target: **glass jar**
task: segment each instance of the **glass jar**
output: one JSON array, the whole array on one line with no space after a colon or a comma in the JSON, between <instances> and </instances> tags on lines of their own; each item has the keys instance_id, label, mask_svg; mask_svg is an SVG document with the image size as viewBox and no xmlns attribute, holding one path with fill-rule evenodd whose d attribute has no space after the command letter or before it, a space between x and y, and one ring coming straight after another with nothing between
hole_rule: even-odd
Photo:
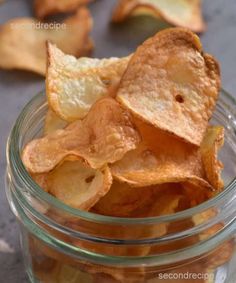
<instances>
[{"instance_id":1,"label":"glass jar","mask_svg":"<svg viewBox=\"0 0 236 283\"><path fill-rule=\"evenodd\" d=\"M197 206L172 215L149 218L118 218L98 215L70 208L42 190L33 180L25 169L20 158L22 149L27 142L41 135L47 109L46 96L42 93L33 98L24 109L17 120L8 140L7 153L8 161L6 179L6 190L10 205L20 224L21 232L21 241L26 270L31 282L58 283L110 283L114 282L131 283L187 282L202 283L236 283L236 260L235 245L236 223L236 118L236 101L223 90L211 123L224 125L226 134L225 145L220 154L220 158L225 165L224 172L225 190L212 199Z\"/></svg>"}]
</instances>

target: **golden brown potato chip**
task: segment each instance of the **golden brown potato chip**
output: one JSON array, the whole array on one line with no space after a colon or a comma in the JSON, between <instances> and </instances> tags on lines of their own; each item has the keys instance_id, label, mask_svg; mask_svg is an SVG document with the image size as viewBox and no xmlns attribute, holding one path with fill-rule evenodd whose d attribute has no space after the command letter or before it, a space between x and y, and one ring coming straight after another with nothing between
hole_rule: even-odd
<instances>
[{"instance_id":1,"label":"golden brown potato chip","mask_svg":"<svg viewBox=\"0 0 236 283\"><path fill-rule=\"evenodd\" d=\"M91 264L86 267L89 273L94 274L94 279L93 283L144 283L145 277L145 269L146 268L141 265L137 267L128 267L118 266L101 265L95 264L93 265ZM142 255L138 255L136 256L140 256Z\"/></svg>"},{"instance_id":2,"label":"golden brown potato chip","mask_svg":"<svg viewBox=\"0 0 236 283\"><path fill-rule=\"evenodd\" d=\"M93 208L92 211L96 213L109 216L122 217L130 217L132 212L148 203L150 204L153 194L153 189L150 187L138 188L138 189L130 187L128 184L121 183L117 181L114 181L109 192L102 198L96 204Z\"/></svg>"},{"instance_id":3,"label":"golden brown potato chip","mask_svg":"<svg viewBox=\"0 0 236 283\"><path fill-rule=\"evenodd\" d=\"M92 0L35 0L34 3L34 8L37 18L42 19L50 15L61 13L70 12L76 10L80 5L84 5L89 3Z\"/></svg>"},{"instance_id":4,"label":"golden brown potato chip","mask_svg":"<svg viewBox=\"0 0 236 283\"><path fill-rule=\"evenodd\" d=\"M205 181L202 186L201 183L196 185L196 184L188 182L183 182L185 183L182 183L183 190L183 194L185 195L187 199L185 201L187 202L187 206L185 209L196 206L208 200L214 196L215 195L215 191L207 189L209 188L209 184L205 185Z\"/></svg>"},{"instance_id":5,"label":"golden brown potato chip","mask_svg":"<svg viewBox=\"0 0 236 283\"><path fill-rule=\"evenodd\" d=\"M57 281L54 282L57 283L78 283L76 282L83 283L92 283L94 282L93 277L91 274L84 272L83 272L80 270L78 268L67 265L59 264L60 268L57 275ZM52 282L51 282L49 283L54 283Z\"/></svg>"},{"instance_id":6,"label":"golden brown potato chip","mask_svg":"<svg viewBox=\"0 0 236 283\"><path fill-rule=\"evenodd\" d=\"M166 183L164 184L155 186L147 187L146 189L148 188L152 190L152 196L146 206L141 205L132 213L132 217L151 217L167 215L177 212L181 199L185 197L183 193L182 186L174 183ZM133 188L137 193L140 188ZM163 225L165 232L164 235L166 232L166 224ZM156 237L159 236L155 232ZM162 225L159 225L161 229ZM159 232L161 231L158 228Z\"/></svg>"},{"instance_id":7,"label":"golden brown potato chip","mask_svg":"<svg viewBox=\"0 0 236 283\"><path fill-rule=\"evenodd\" d=\"M47 23L41 23L32 18L21 18L13 19L1 26L0 31L0 68L7 69L21 69L35 72L42 75L45 75L46 69L46 41L49 40L58 45L61 49L69 54L79 57L85 53L88 49L89 44L91 44L88 38L92 25L92 19L89 12L86 8L81 8L75 15L66 19L63 24Z\"/></svg>"},{"instance_id":8,"label":"golden brown potato chip","mask_svg":"<svg viewBox=\"0 0 236 283\"><path fill-rule=\"evenodd\" d=\"M44 191L48 192L47 179L47 174L31 174L31 176L36 183L42 188L44 189Z\"/></svg>"},{"instance_id":9,"label":"golden brown potato chip","mask_svg":"<svg viewBox=\"0 0 236 283\"><path fill-rule=\"evenodd\" d=\"M113 177L121 181L126 182L135 187L140 187L173 182L190 183L200 188L201 187L206 188L211 190L211 186L204 180L205 174L201 159L201 155L198 148L196 147L181 141L165 132L160 130L137 119L135 119L135 123L141 135L142 141L137 148L127 153L122 159L111 165L111 170Z\"/></svg>"},{"instance_id":10,"label":"golden brown potato chip","mask_svg":"<svg viewBox=\"0 0 236 283\"><path fill-rule=\"evenodd\" d=\"M113 14L112 22L119 22L124 21L127 17L135 15L150 15L162 19L167 22L174 25L188 28L195 32L201 32L205 30L205 24L202 16L201 5L201 0L144 0L120 0Z\"/></svg>"},{"instance_id":11,"label":"golden brown potato chip","mask_svg":"<svg viewBox=\"0 0 236 283\"><path fill-rule=\"evenodd\" d=\"M223 168L223 164L218 160L217 156L219 149L223 146L224 140L224 128L220 126L210 126L208 128L202 143L201 145L201 149L202 159L204 166L207 178L210 183L213 187L219 191L224 187L224 182L221 177L221 172Z\"/></svg>"},{"instance_id":12,"label":"golden brown potato chip","mask_svg":"<svg viewBox=\"0 0 236 283\"><path fill-rule=\"evenodd\" d=\"M30 253L32 256L32 267L35 275L40 282L49 283L93 283L92 275L89 274L82 271L82 264L77 261L71 257L60 252L50 247L35 237L29 236L28 238Z\"/></svg>"},{"instance_id":13,"label":"golden brown potato chip","mask_svg":"<svg viewBox=\"0 0 236 283\"><path fill-rule=\"evenodd\" d=\"M91 168L87 165L80 161L65 161L52 171L43 175L43 182L39 182L43 189L51 194L66 204L72 207L83 210L88 210L102 197L108 192L112 183L112 179L110 171L108 167L102 170L96 170ZM36 183L40 179L35 179Z\"/></svg>"},{"instance_id":14,"label":"golden brown potato chip","mask_svg":"<svg viewBox=\"0 0 236 283\"><path fill-rule=\"evenodd\" d=\"M59 117L53 111L49 109L46 115L44 129L44 135L47 135L52 133L59 129L61 129L65 128L68 124L67 122L63 120Z\"/></svg>"},{"instance_id":15,"label":"golden brown potato chip","mask_svg":"<svg viewBox=\"0 0 236 283\"><path fill-rule=\"evenodd\" d=\"M223 265L229 261L233 255L234 244L233 239L231 239L220 244L213 250L202 259L202 264L208 269L213 269L213 270L222 265ZM207 223L211 223L216 219L217 215L217 210L212 208L195 215L191 218L195 226L200 225L206 224ZM225 228L225 224L221 223L216 223L216 224L207 228L200 233L199 232L198 238L199 236L199 241L203 241L208 239L220 232Z\"/></svg>"},{"instance_id":16,"label":"golden brown potato chip","mask_svg":"<svg viewBox=\"0 0 236 283\"><path fill-rule=\"evenodd\" d=\"M96 169L102 167L108 163L112 163L122 158L126 152L135 148L140 141L140 137L134 126L130 115L126 110L122 109L118 103L112 98L107 97L100 100L95 103L84 120L76 121L64 129L55 132L45 137L31 141L24 149L22 156L23 162L28 171L32 173L43 173L51 170L65 158L72 155L85 160L91 167Z\"/></svg>"},{"instance_id":17,"label":"golden brown potato chip","mask_svg":"<svg viewBox=\"0 0 236 283\"><path fill-rule=\"evenodd\" d=\"M157 155L147 147L141 147L144 145L140 145L138 148L127 153L123 159L111 165L112 175L117 179L121 181L126 182L133 186L146 186L154 184L159 184L169 182L176 182L186 180L192 176L196 176L197 179L202 177L193 174L199 172L194 168L188 167L188 162L186 159L180 159L172 157L164 152L160 155ZM192 156L185 156L192 160L192 165L200 166L199 160L195 160ZM191 167L191 162L189 164Z\"/></svg>"},{"instance_id":18,"label":"golden brown potato chip","mask_svg":"<svg viewBox=\"0 0 236 283\"><path fill-rule=\"evenodd\" d=\"M179 207L181 200L185 197L182 191L182 189L181 185L178 185L174 183L167 183L157 186L153 186L154 192L154 199L150 202L148 206L136 211L133 215L136 217L153 217L166 215L170 215L176 212L180 211ZM155 235L158 236L157 231L156 231ZM166 229L165 234L167 231L167 226ZM161 223L159 226L161 227ZM165 226L167 225L166 223Z\"/></svg>"},{"instance_id":19,"label":"golden brown potato chip","mask_svg":"<svg viewBox=\"0 0 236 283\"><path fill-rule=\"evenodd\" d=\"M145 187L136 189L115 181L107 195L106 195L93 207L91 211L97 213L109 216L122 217L143 217L160 216L174 213L179 205L179 201L182 196L175 194L175 184L166 184L161 186ZM164 236L167 231L167 223L161 223L157 225L148 225L144 227L134 227L127 225L126 230L119 230L120 235L118 235L116 229L110 230L110 236L115 239L124 237L128 239L144 239ZM144 245L117 247L111 246L110 248L106 246L99 248L98 253L125 256L144 256L149 254L151 246L149 243L148 245ZM102 271L106 274L109 274L116 279L124 282L127 275L130 279L132 274L128 275L128 270L121 270L114 273L110 272L107 268ZM135 272L141 272L139 277L143 271L140 266ZM164 200L163 195L166 191L168 195ZM96 246L94 246L94 250L96 253Z\"/></svg>"},{"instance_id":20,"label":"golden brown potato chip","mask_svg":"<svg viewBox=\"0 0 236 283\"><path fill-rule=\"evenodd\" d=\"M233 254L234 244L233 240L229 240L220 244L205 257L202 260L205 267L209 269L213 269L213 270L223 265L228 262L232 258ZM222 223L218 223L203 231L199 236L199 240L202 241L211 237L215 235L221 231L223 228L224 230L224 226ZM196 226L200 220L200 219L192 218Z\"/></svg>"},{"instance_id":21,"label":"golden brown potato chip","mask_svg":"<svg viewBox=\"0 0 236 283\"><path fill-rule=\"evenodd\" d=\"M48 43L48 62L46 86L48 100L51 108L63 119L68 121L72 121L83 118L88 112L91 106L99 99L108 95L119 82L127 66L130 57L118 58L103 59L83 58L77 59L72 56L66 55L54 45Z\"/></svg>"},{"instance_id":22,"label":"golden brown potato chip","mask_svg":"<svg viewBox=\"0 0 236 283\"><path fill-rule=\"evenodd\" d=\"M210 118L215 107L216 102L220 86L220 78L219 67L214 58L207 54L203 55L201 44L198 37L188 30L181 28L172 28L160 32L152 38L149 39L139 47L131 59L122 79L117 95L117 99L136 116L160 129L167 131L191 143L199 146L203 138Z\"/></svg>"},{"instance_id":23,"label":"golden brown potato chip","mask_svg":"<svg viewBox=\"0 0 236 283\"><path fill-rule=\"evenodd\" d=\"M205 258L204 263L205 261L205 266L210 269L216 269L219 267L224 265L230 261L234 254L233 250L234 252L235 245L233 240L228 240L221 244ZM212 236L213 236L216 231L212 231Z\"/></svg>"},{"instance_id":24,"label":"golden brown potato chip","mask_svg":"<svg viewBox=\"0 0 236 283\"><path fill-rule=\"evenodd\" d=\"M193 185L200 189L205 189L211 192L213 191L213 187L206 181L203 179L193 175L188 175L183 172L178 172L166 171L163 175L161 171L159 174L158 170L154 171L142 171L130 172L122 175L119 179L122 181L126 182L135 187L152 186L150 185L169 183L184 183L188 184Z\"/></svg>"}]
</instances>

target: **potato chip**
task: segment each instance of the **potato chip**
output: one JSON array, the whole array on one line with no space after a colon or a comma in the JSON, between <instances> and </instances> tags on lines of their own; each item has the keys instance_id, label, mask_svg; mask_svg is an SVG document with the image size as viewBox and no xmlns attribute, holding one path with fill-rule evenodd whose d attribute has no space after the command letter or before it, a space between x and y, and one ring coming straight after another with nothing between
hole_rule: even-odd
<instances>
[{"instance_id":1,"label":"potato chip","mask_svg":"<svg viewBox=\"0 0 236 283\"><path fill-rule=\"evenodd\" d=\"M203 55L201 44L199 38L191 32L185 29L179 28L172 28L160 32L152 38L149 39L139 47L131 59L125 72L120 84L117 95L117 99L136 116L151 124L176 136L183 139L188 142L199 146L203 138L210 118L215 107L216 102L220 86L220 80L219 67L214 58L207 54Z\"/></svg>"},{"instance_id":2,"label":"potato chip","mask_svg":"<svg viewBox=\"0 0 236 283\"><path fill-rule=\"evenodd\" d=\"M218 246L202 259L203 264L209 269L215 269L220 266L223 265L229 261L233 255L233 253L234 245L233 240L228 240L218 245ZM193 216L192 220L195 226L213 222L215 218L216 220L217 214L217 210L215 209L209 209ZM199 235L199 241L203 241L208 239L220 232L225 228L225 224L221 223L216 223L216 224L202 231Z\"/></svg>"},{"instance_id":3,"label":"potato chip","mask_svg":"<svg viewBox=\"0 0 236 283\"><path fill-rule=\"evenodd\" d=\"M100 100L95 103L84 120L76 121L64 129L55 131L55 132L45 137L31 141L23 150L22 159L24 164L29 172L34 173L43 173L51 170L65 158L72 155L85 160L94 169L100 168L108 163L112 163L122 158L126 152L135 148L140 141L140 137L134 126L130 115L126 110L122 109L118 103L112 98L107 97Z\"/></svg>"},{"instance_id":4,"label":"potato chip","mask_svg":"<svg viewBox=\"0 0 236 283\"><path fill-rule=\"evenodd\" d=\"M59 13L71 12L76 10L80 5L84 5L89 3L91 1L89 0L35 0L34 3L34 8L37 18L42 19L43 19L48 16L51 15Z\"/></svg>"},{"instance_id":5,"label":"potato chip","mask_svg":"<svg viewBox=\"0 0 236 283\"><path fill-rule=\"evenodd\" d=\"M65 128L68 124L67 122L63 120L59 117L53 111L49 109L46 115L44 129L44 135L47 135L52 133L59 129L61 129Z\"/></svg>"},{"instance_id":6,"label":"potato chip","mask_svg":"<svg viewBox=\"0 0 236 283\"><path fill-rule=\"evenodd\" d=\"M64 203L72 207L83 210L88 210L102 197L109 191L112 181L110 171L107 166L102 170L96 170L91 168L87 165L80 161L65 161L52 171L44 175L43 184L41 181L40 185L43 185L43 189L51 194Z\"/></svg>"},{"instance_id":7,"label":"potato chip","mask_svg":"<svg viewBox=\"0 0 236 283\"><path fill-rule=\"evenodd\" d=\"M220 126L210 126L207 130L206 134L201 145L201 149L202 159L206 173L207 178L210 184L218 191L222 190L224 186L224 182L221 177L221 172L223 168L223 164L218 160L217 156L219 149L223 146L224 140L224 128Z\"/></svg>"},{"instance_id":8,"label":"potato chip","mask_svg":"<svg viewBox=\"0 0 236 283\"><path fill-rule=\"evenodd\" d=\"M126 68L130 57L118 58L103 59L83 58L77 59L72 56L66 55L54 45L48 43L48 64L46 86L48 100L51 108L63 119L67 121L72 121L83 118L88 112L91 106L99 99L110 94L111 96L112 89L119 83L120 79Z\"/></svg>"},{"instance_id":9,"label":"potato chip","mask_svg":"<svg viewBox=\"0 0 236 283\"><path fill-rule=\"evenodd\" d=\"M54 282L57 283L77 283L75 282L84 283L94 283L93 277L91 274L84 272L83 272L80 270L78 268L67 265L62 265L61 263L57 276L57 281ZM51 281L50 283L52 283Z\"/></svg>"},{"instance_id":10,"label":"potato chip","mask_svg":"<svg viewBox=\"0 0 236 283\"><path fill-rule=\"evenodd\" d=\"M203 260L204 265L209 269L215 269L227 263L232 258L233 254L234 244L233 240L229 240L220 244L206 256ZM215 235L221 231L223 228L224 230L224 226L222 223L218 223L203 232L199 235L199 240L202 241L211 237Z\"/></svg>"},{"instance_id":11,"label":"potato chip","mask_svg":"<svg viewBox=\"0 0 236 283\"><path fill-rule=\"evenodd\" d=\"M7 69L21 69L35 72L42 75L45 75L46 69L46 41L49 40L57 44L61 49L69 54L76 56L84 55L85 51L88 52L88 46L92 46L89 39L89 34L92 27L92 20L89 11L85 8L81 8L75 15L66 19L63 24L56 24L52 23L52 29L48 23L41 23L32 18L21 18L13 19L1 26L0 33L0 68Z\"/></svg>"},{"instance_id":12,"label":"potato chip","mask_svg":"<svg viewBox=\"0 0 236 283\"><path fill-rule=\"evenodd\" d=\"M90 267L88 264L87 267L89 273L94 274L94 279L93 283L144 283L145 277L145 267L141 265L134 267L126 267L117 265L117 266L102 265L96 264L90 264Z\"/></svg>"},{"instance_id":13,"label":"potato chip","mask_svg":"<svg viewBox=\"0 0 236 283\"><path fill-rule=\"evenodd\" d=\"M150 15L162 19L167 22L173 25L189 28L191 30L195 32L201 32L205 30L205 24L202 16L201 5L201 0L163 0L120 0L113 14L112 18L113 22L122 22L127 18L131 16L140 15Z\"/></svg>"},{"instance_id":14,"label":"potato chip","mask_svg":"<svg viewBox=\"0 0 236 283\"><path fill-rule=\"evenodd\" d=\"M152 197L145 207L141 205L132 213L132 217L150 217L168 215L177 212L180 202L183 197L185 197L182 192L182 186L174 183L165 183L165 184L154 186L148 187L153 190L152 191ZM140 188L133 188L137 193ZM165 234L166 232L166 225L164 225L165 227ZM160 228L163 225L159 225Z\"/></svg>"},{"instance_id":15,"label":"potato chip","mask_svg":"<svg viewBox=\"0 0 236 283\"><path fill-rule=\"evenodd\" d=\"M120 217L126 217L130 216L132 212L148 203L150 204L150 200L152 199L153 193L153 189L145 187L136 189L131 187L127 184L124 184L117 181L114 181L109 192L102 198L96 204L93 208L92 211L96 213L109 216Z\"/></svg>"},{"instance_id":16,"label":"potato chip","mask_svg":"<svg viewBox=\"0 0 236 283\"><path fill-rule=\"evenodd\" d=\"M48 192L47 179L47 174L31 174L31 176L36 183L42 188L43 188L44 191Z\"/></svg>"},{"instance_id":17,"label":"potato chip","mask_svg":"<svg viewBox=\"0 0 236 283\"><path fill-rule=\"evenodd\" d=\"M158 184L176 182L184 182L195 184L196 186L211 189L211 187L207 182L203 180L205 175L200 153L196 147L179 140L165 132L155 128L153 126L143 122L141 120L135 119L135 123L142 137L142 141L135 150L128 152L122 159L111 165L111 170L113 177L121 181L126 182L133 186L137 187L148 186Z\"/></svg>"},{"instance_id":18,"label":"potato chip","mask_svg":"<svg viewBox=\"0 0 236 283\"><path fill-rule=\"evenodd\" d=\"M187 182L183 182L182 184L183 188L183 193L187 198L188 207L185 208L185 209L196 206L208 200L214 196L216 192L208 189L209 187L208 182L206 186L204 181L203 185L200 185L202 184L197 185L192 182L192 183Z\"/></svg>"},{"instance_id":19,"label":"potato chip","mask_svg":"<svg viewBox=\"0 0 236 283\"><path fill-rule=\"evenodd\" d=\"M174 188L175 184L167 184L160 186L146 187L136 189L115 181L107 195L106 195L93 207L91 211L97 213L110 216L121 217L143 217L160 216L174 213L179 205L179 201L182 196L176 194ZM112 238L143 239L150 239L156 237L160 237L166 234L167 230L167 224L163 223L159 223L158 225L134 226L126 225L123 230L119 229L119 231L115 229L110 230ZM129 245L112 247L104 246L105 247L94 245L93 251L102 254L106 254L118 256L145 256L149 254L151 246L150 244L134 245ZM109 269L101 267L99 270L103 270L103 274L109 274L117 280L123 282L129 278L128 282L134 282L130 279L136 276L134 274L130 274L127 269L110 272ZM141 275L145 276L145 273L141 266L134 269L137 276L141 281ZM167 192L168 196L164 201L163 197L163 192ZM95 268L92 272L99 273ZM107 226L103 228L107 230Z\"/></svg>"},{"instance_id":20,"label":"potato chip","mask_svg":"<svg viewBox=\"0 0 236 283\"><path fill-rule=\"evenodd\" d=\"M174 213L179 205L179 201L182 196L175 194L172 185L166 185L140 188L136 189L115 181L112 186L109 192L92 208L92 212L104 215L116 217L144 217L159 216ZM116 229L111 230L111 236L117 239L125 237L139 239L158 237L165 235L167 231L167 226L164 222L157 225L148 225L144 227L138 227L134 228L127 226L125 230L125 235L119 230L121 235L118 236ZM128 246L114 248L105 246L100 248L98 252L103 254L107 254L127 256L144 256L149 254L151 245ZM115 274L109 273L107 269L103 272L110 274L115 278L122 276L122 272ZM163 202L163 192L168 191L168 197ZM94 250L96 253L96 246L94 246ZM107 230L107 227L103 228Z\"/></svg>"},{"instance_id":21,"label":"potato chip","mask_svg":"<svg viewBox=\"0 0 236 283\"><path fill-rule=\"evenodd\" d=\"M221 244L204 259L205 265L207 268L212 269L216 269L221 266L222 266L229 262L233 256L235 244L234 244L233 240L228 240ZM213 236L215 231L211 231L213 232L212 236Z\"/></svg>"}]
</instances>

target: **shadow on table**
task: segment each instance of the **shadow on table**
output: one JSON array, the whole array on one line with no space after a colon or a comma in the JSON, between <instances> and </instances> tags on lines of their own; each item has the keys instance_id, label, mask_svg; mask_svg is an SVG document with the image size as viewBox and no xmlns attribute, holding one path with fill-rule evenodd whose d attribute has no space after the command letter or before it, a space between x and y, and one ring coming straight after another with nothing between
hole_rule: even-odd
<instances>
[{"instance_id":1,"label":"shadow on table","mask_svg":"<svg viewBox=\"0 0 236 283\"><path fill-rule=\"evenodd\" d=\"M166 28L171 27L168 23L150 16L145 16L144 15L140 16L132 17L128 19L121 23L110 23L109 28L109 36L113 42L120 46L128 44L132 44L132 49L135 49L136 47L147 39L154 35L159 31Z\"/></svg>"},{"instance_id":2,"label":"shadow on table","mask_svg":"<svg viewBox=\"0 0 236 283\"><path fill-rule=\"evenodd\" d=\"M6 86L14 84L25 84L28 82L39 82L44 80L44 77L41 76L27 71L15 70L0 70L0 84Z\"/></svg>"},{"instance_id":3,"label":"shadow on table","mask_svg":"<svg viewBox=\"0 0 236 283\"><path fill-rule=\"evenodd\" d=\"M24 268L22 261L22 255L19 251L15 253L0 253L0 280L1 282L12 283L28 283L27 279L26 274L22 272Z\"/></svg>"}]
</instances>

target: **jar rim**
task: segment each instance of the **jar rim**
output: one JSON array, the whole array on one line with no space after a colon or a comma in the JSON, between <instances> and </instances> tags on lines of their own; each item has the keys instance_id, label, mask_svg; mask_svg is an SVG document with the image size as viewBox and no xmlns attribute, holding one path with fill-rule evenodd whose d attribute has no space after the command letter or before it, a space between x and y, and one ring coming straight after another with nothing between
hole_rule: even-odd
<instances>
[{"instance_id":1,"label":"jar rim","mask_svg":"<svg viewBox=\"0 0 236 283\"><path fill-rule=\"evenodd\" d=\"M27 119L29 114L33 110L36 105L46 104L44 91L42 91L31 99L26 105L18 117L13 127L8 140L7 149L7 161L8 165L17 176L26 186L32 194L49 205L67 213L73 216L78 217L87 221L94 221L105 224L131 225L150 224L157 224L163 222L168 222L182 219L190 217L198 213L219 205L226 197L232 193L236 186L236 177L225 187L223 191L211 199L196 206L173 214L161 216L144 218L129 218L106 216L73 208L65 204L56 198L47 193L43 190L40 187L32 178L24 166L21 157L21 131L24 123ZM233 118L233 125L236 132L236 111L234 111L232 106L236 104L236 99L232 97L229 93L222 89L221 92L221 97L218 103L221 103L228 108L230 114ZM227 104L223 101L227 99Z\"/></svg>"}]
</instances>

